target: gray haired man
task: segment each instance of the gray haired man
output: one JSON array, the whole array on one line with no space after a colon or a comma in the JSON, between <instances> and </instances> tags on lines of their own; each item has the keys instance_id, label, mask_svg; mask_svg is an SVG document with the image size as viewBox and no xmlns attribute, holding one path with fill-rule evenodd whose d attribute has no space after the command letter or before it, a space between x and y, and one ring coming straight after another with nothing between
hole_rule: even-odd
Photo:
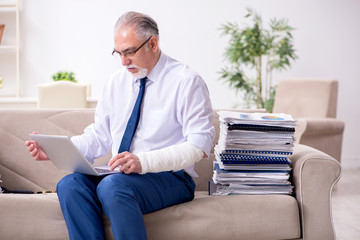
<instances>
[{"instance_id":1,"label":"gray haired man","mask_svg":"<svg viewBox=\"0 0 360 240\"><path fill-rule=\"evenodd\" d=\"M86 128L82 135L71 137L72 141L92 164L96 158L107 154L111 149L113 156L109 163L111 170L120 167L120 172L100 177L74 173L66 176L58 183L57 191L63 213L68 229L70 239L104 239L103 212L107 215L110 221L115 239L147 239L143 215L170 206L193 200L195 185L192 177L198 177L193 167L195 163L209 156L214 136L214 130L211 124L213 113L207 87L202 78L188 67L165 55L159 48L159 34L157 23L147 15L134 12L128 12L121 16L115 26L115 33L113 54L119 57L124 68L113 74L106 83L95 112L95 122ZM48 160L47 156L34 141L26 141L28 149L35 160Z\"/></svg>"}]
</instances>

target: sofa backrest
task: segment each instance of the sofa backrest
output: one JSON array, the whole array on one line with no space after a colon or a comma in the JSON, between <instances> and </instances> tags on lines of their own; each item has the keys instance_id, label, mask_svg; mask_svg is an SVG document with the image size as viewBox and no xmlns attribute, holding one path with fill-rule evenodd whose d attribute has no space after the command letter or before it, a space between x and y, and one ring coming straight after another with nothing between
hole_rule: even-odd
<instances>
[{"instance_id":1,"label":"sofa backrest","mask_svg":"<svg viewBox=\"0 0 360 240\"><path fill-rule=\"evenodd\" d=\"M302 78L298 79L284 79L279 81L276 91L273 112L278 113L286 113L291 114L293 118L302 118L306 117L323 118L325 117L330 118L336 118L337 108L338 86L338 81L333 79L315 79Z\"/></svg>"},{"instance_id":2,"label":"sofa backrest","mask_svg":"<svg viewBox=\"0 0 360 240\"><path fill-rule=\"evenodd\" d=\"M0 110L0 172L2 181L1 185L9 189L18 189L35 191L51 190L55 190L57 182L66 174L57 169L50 161L34 161L28 152L24 144L25 140L29 140L29 134L34 131L44 134L64 135L71 136L81 134L86 126L94 122L94 109L70 110L41 109L29 110ZM211 180L213 173L213 162L215 159L213 151L208 159L204 159L195 165L195 169L200 177L194 179L197 186L196 190L208 191L208 181ZM219 128L218 110L214 110L214 118L213 123L216 133L214 144L218 142ZM107 163L111 156L110 152L108 155L96 160L94 165L102 165ZM260 110L237 110L244 112L252 112Z\"/></svg>"},{"instance_id":3,"label":"sofa backrest","mask_svg":"<svg viewBox=\"0 0 360 240\"><path fill-rule=\"evenodd\" d=\"M29 134L34 131L44 134L55 134L72 136L73 135L81 134L86 126L93 122L94 116L94 110L0 110L0 162L1 186L11 189L19 189L36 191L49 190L55 190L57 182L65 175L63 172L58 171L56 167L49 161L34 161L28 152L24 144L25 140L29 140Z\"/></svg>"}]
</instances>

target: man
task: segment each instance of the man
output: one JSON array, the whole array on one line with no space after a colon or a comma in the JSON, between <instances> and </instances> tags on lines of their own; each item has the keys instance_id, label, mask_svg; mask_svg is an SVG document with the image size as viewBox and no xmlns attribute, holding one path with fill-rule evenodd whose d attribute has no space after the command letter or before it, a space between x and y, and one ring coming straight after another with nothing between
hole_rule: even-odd
<instances>
[{"instance_id":1,"label":"man","mask_svg":"<svg viewBox=\"0 0 360 240\"><path fill-rule=\"evenodd\" d=\"M211 104L207 88L201 77L184 65L162 53L159 47L159 34L156 22L148 16L140 13L128 12L121 16L115 25L114 54L119 55L125 68L115 73L105 85L103 93L96 108L94 124L87 127L82 135L70 138L73 142L91 163L97 158L107 154L111 147L113 157L108 163L112 170L120 165L120 172L103 177L91 176L75 173L66 176L58 183L57 191L62 211L69 231L70 239L104 239L103 210L110 220L115 239L146 239L146 234L143 215L166 207L193 200L195 185L192 178L197 176L193 168L194 163L209 156L214 136L214 130L211 124L213 117ZM34 141L27 141L28 149L36 161L49 159ZM136 109L140 109L140 113Z\"/></svg>"}]
</instances>

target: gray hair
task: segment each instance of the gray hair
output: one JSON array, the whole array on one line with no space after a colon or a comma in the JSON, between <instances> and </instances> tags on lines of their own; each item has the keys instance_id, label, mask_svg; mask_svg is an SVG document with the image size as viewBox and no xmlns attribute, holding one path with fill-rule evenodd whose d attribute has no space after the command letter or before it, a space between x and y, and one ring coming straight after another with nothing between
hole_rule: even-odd
<instances>
[{"instance_id":1,"label":"gray hair","mask_svg":"<svg viewBox=\"0 0 360 240\"><path fill-rule=\"evenodd\" d=\"M135 33L138 38L142 40L145 40L152 36L157 36L155 37L159 38L159 32L157 24L152 18L145 14L140 13L130 11L132 12L127 12L122 15L117 21L115 25L115 31L122 27L134 26L135 28Z\"/></svg>"}]
</instances>

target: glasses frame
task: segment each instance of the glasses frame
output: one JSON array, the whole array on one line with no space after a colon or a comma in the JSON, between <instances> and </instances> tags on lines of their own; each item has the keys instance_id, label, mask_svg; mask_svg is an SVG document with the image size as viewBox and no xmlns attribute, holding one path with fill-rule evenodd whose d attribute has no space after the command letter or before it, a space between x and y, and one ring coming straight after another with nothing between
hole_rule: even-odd
<instances>
[{"instance_id":1,"label":"glasses frame","mask_svg":"<svg viewBox=\"0 0 360 240\"><path fill-rule=\"evenodd\" d=\"M114 49L113 50L112 54L113 56L115 52L116 53L119 54L120 58L122 56L127 57L135 55L137 51L138 52L152 37L152 36L150 37L136 49L132 51L128 51L123 53Z\"/></svg>"}]
</instances>

